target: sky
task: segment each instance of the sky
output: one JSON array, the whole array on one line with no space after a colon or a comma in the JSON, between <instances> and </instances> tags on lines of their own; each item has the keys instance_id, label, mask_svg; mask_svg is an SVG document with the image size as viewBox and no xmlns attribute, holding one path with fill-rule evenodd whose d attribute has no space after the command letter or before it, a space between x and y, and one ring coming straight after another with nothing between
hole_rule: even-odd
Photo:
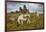
<instances>
[{"instance_id":1,"label":"sky","mask_svg":"<svg viewBox=\"0 0 46 32\"><path fill-rule=\"evenodd\" d=\"M7 0L10 1L27 1L38 2L44 2L46 0Z\"/></svg>"},{"instance_id":2,"label":"sky","mask_svg":"<svg viewBox=\"0 0 46 32\"><path fill-rule=\"evenodd\" d=\"M39 4L33 3L20 3L12 2L8 2L7 5L7 10L8 14L9 12L18 10L19 12L19 8L20 6L23 10L23 6L26 5L27 9L31 12L35 12L36 11L42 13L43 11L43 4Z\"/></svg>"}]
</instances>

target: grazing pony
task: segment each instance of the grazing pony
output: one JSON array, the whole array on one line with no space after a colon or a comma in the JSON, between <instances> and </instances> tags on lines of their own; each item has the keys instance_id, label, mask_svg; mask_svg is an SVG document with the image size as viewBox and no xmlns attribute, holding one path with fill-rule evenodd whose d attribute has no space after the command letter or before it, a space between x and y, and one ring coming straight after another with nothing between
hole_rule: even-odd
<instances>
[{"instance_id":1,"label":"grazing pony","mask_svg":"<svg viewBox=\"0 0 46 32\"><path fill-rule=\"evenodd\" d=\"M26 21L27 24L30 23L30 18L29 20L30 16L29 14L23 14L19 16L18 19L18 23L21 24L22 24Z\"/></svg>"}]
</instances>

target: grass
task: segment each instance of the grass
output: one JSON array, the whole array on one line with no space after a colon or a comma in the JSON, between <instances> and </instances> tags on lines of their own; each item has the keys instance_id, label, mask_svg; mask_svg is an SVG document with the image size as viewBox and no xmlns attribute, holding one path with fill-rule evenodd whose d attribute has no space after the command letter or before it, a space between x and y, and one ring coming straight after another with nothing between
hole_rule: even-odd
<instances>
[{"instance_id":1,"label":"grass","mask_svg":"<svg viewBox=\"0 0 46 32\"><path fill-rule=\"evenodd\" d=\"M44 23L43 18L43 14L41 15L42 14L38 14L41 16L36 16L36 14L31 14L30 12L30 19L31 23L29 24L25 23L22 25L23 24L18 24L17 21L18 17L22 14L20 13L14 13L10 15L8 14L7 18L8 17L7 21L8 19L7 24L7 30L18 30L29 29L37 29L41 28L42 30L43 26L43 21ZM9 16L12 17L16 18L15 19L14 21L9 20Z\"/></svg>"}]
</instances>

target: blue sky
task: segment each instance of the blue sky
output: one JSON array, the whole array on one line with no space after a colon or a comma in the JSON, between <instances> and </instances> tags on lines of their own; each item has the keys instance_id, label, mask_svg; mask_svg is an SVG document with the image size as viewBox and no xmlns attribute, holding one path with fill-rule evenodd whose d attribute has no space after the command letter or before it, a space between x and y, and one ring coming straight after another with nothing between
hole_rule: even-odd
<instances>
[{"instance_id":1,"label":"blue sky","mask_svg":"<svg viewBox=\"0 0 46 32\"><path fill-rule=\"evenodd\" d=\"M39 4L33 3L20 3L12 2L8 2L7 5L7 12L15 11L18 10L19 12L19 8L20 6L23 10L23 6L26 5L27 9L29 9L30 12L36 12L34 11L43 12L43 4Z\"/></svg>"}]
</instances>

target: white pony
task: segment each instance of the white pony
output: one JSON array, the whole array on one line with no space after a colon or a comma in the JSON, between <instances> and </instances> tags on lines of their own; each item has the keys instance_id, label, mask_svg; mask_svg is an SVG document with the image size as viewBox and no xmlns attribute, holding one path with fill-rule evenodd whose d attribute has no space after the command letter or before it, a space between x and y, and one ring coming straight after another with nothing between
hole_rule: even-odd
<instances>
[{"instance_id":1,"label":"white pony","mask_svg":"<svg viewBox=\"0 0 46 32\"><path fill-rule=\"evenodd\" d=\"M28 14L23 14L18 17L18 23L20 24L24 24L22 23L26 21L27 24L30 23L30 19L29 21L30 15Z\"/></svg>"}]
</instances>

